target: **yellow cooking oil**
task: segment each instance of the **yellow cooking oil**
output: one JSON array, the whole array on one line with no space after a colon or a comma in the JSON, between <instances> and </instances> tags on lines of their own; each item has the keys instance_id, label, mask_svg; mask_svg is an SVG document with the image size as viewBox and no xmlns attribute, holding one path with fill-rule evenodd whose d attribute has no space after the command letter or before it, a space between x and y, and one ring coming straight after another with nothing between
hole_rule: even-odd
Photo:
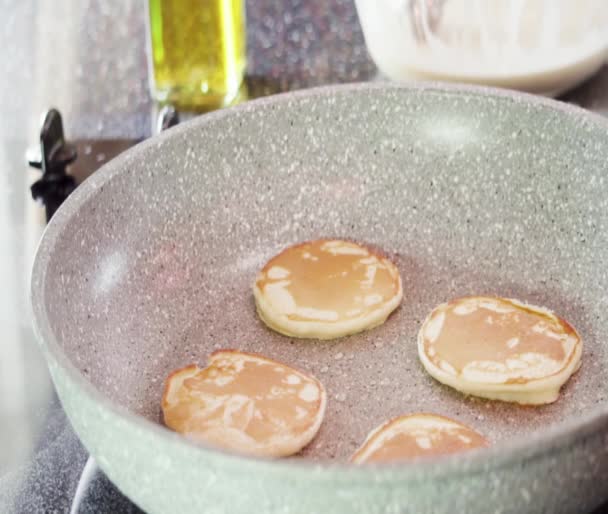
<instances>
[{"instance_id":1,"label":"yellow cooking oil","mask_svg":"<svg viewBox=\"0 0 608 514\"><path fill-rule=\"evenodd\" d=\"M179 108L199 110L210 110L231 104L237 97L244 75L246 63L246 33L244 0L148 0L151 86L153 97L161 103L169 103Z\"/></svg>"}]
</instances>

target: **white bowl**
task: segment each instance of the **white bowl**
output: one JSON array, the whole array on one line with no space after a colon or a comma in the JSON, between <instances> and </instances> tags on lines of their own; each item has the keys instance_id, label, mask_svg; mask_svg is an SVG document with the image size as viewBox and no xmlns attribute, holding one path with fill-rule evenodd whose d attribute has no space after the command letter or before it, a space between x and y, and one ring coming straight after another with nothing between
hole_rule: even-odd
<instances>
[{"instance_id":1,"label":"white bowl","mask_svg":"<svg viewBox=\"0 0 608 514\"><path fill-rule=\"evenodd\" d=\"M355 0L358 13L369 52L381 72L394 81L429 80L440 80L488 85L553 96L573 87L595 73L606 62L608 55L608 4L603 0L446 0ZM439 6L440 17L433 18L431 5Z\"/></svg>"}]
</instances>

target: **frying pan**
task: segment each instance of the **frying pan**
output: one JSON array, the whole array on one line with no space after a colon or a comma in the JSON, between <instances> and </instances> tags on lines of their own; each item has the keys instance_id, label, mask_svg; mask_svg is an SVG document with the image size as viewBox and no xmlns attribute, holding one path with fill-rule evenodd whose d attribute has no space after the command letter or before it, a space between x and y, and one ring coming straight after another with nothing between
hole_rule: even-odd
<instances>
[{"instance_id":1,"label":"frying pan","mask_svg":"<svg viewBox=\"0 0 608 514\"><path fill-rule=\"evenodd\" d=\"M109 478L139 506L151 513L466 513L588 512L608 497L608 384L607 377L608 292L608 122L577 108L530 96L487 89L432 85L408 86L379 84L334 87L276 96L199 118L143 143L114 160L80 186L55 215L40 244L32 275L32 300L36 330L61 401L79 437ZM468 398L437 383L425 373L416 355L416 333L428 310L453 296L493 293L552 308L577 328L585 343L582 368L563 389L557 403L534 408ZM326 418L316 439L297 457L275 461L245 458L192 443L161 426L159 402L164 378L171 370L193 362L203 365L212 350L227 347L256 352L313 373L325 384L329 397ZM381 248L398 266L403 278L404 302L383 326L366 333L326 342L291 339L268 330L257 318L250 288L257 269L283 246L318 237L346 237ZM346 460L371 429L393 416L422 411L450 416L476 428L491 440L492 448L428 461L356 468Z\"/></svg>"}]
</instances>

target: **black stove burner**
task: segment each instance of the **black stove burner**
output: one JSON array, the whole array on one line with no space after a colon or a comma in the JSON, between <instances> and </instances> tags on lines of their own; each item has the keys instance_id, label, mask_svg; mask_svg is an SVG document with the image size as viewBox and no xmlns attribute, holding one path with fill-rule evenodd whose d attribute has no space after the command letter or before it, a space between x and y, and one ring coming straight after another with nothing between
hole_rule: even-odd
<instances>
[{"instance_id":1,"label":"black stove burner","mask_svg":"<svg viewBox=\"0 0 608 514\"><path fill-rule=\"evenodd\" d=\"M31 186L32 197L45 205L47 222L63 202L80 183L104 164L133 145L137 144L140 140L128 139L79 140L72 143L65 140L62 118L58 110L51 109L46 113L41 127L39 147L28 151L27 159L30 166L42 170L42 177ZM173 107L167 105L158 113L157 132L165 130L179 123L179 115Z\"/></svg>"},{"instance_id":2,"label":"black stove burner","mask_svg":"<svg viewBox=\"0 0 608 514\"><path fill-rule=\"evenodd\" d=\"M36 200L42 200L46 208L47 220L51 218L55 211L76 187L76 182L73 176L66 174L66 167L76 159L77 155L75 146L65 141L61 114L55 109L50 109L45 116L40 133L40 147L38 151L30 152L28 156L28 161L31 166L42 170L42 177L31 186L32 197Z\"/></svg>"}]
</instances>

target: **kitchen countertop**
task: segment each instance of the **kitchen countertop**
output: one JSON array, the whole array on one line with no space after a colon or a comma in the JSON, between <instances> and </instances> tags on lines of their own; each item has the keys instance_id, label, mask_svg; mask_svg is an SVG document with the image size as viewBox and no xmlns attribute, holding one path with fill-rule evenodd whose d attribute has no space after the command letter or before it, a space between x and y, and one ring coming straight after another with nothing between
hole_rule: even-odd
<instances>
[{"instance_id":1,"label":"kitchen countertop","mask_svg":"<svg viewBox=\"0 0 608 514\"><path fill-rule=\"evenodd\" d=\"M66 512L87 457L60 410L45 365L34 339L29 318L28 283L31 260L45 223L43 208L32 201L28 189L38 172L27 168L24 157L26 148L36 142L41 113L53 105L64 115L64 125L68 138L144 138L152 133L154 109L148 95L142 0L107 2L100 0L23 0L19 2L0 0L4 20L0 28L0 60L4 67L4 80L0 81L0 321L4 333L0 347L0 509L4 512ZM252 96L324 84L376 79L376 70L367 53L352 0L252 0L248 2L249 88ZM608 67L604 67L596 76L563 98L568 101L608 116ZM60 484L68 484L68 490L52 496ZM45 464L52 455L52 470ZM53 506L46 503L53 497Z\"/></svg>"}]
</instances>

